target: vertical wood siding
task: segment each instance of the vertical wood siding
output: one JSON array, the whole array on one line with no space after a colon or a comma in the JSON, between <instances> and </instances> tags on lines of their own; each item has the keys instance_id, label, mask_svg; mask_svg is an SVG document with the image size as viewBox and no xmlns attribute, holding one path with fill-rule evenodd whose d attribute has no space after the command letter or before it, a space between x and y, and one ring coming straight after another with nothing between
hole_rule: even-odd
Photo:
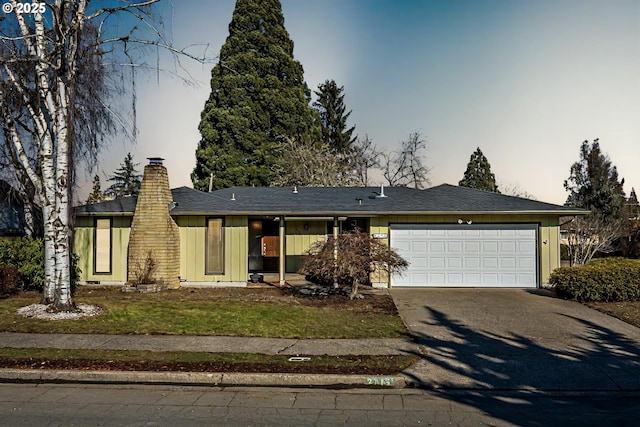
<instances>
[{"instance_id":1,"label":"vertical wood siding","mask_svg":"<svg viewBox=\"0 0 640 427\"><path fill-rule=\"evenodd\" d=\"M239 282L248 280L248 217L224 217L224 273L220 275L205 275L206 216L181 216L175 218L180 230L180 279L192 282Z\"/></svg>"},{"instance_id":2,"label":"vertical wood siding","mask_svg":"<svg viewBox=\"0 0 640 427\"><path fill-rule=\"evenodd\" d=\"M131 217L112 217L111 240L112 244L111 251L111 274L94 274L94 249L95 225L93 217L78 217L75 222L74 229L74 251L79 257L79 266L82 271L81 276L81 280L88 281L121 281L123 282L127 280L127 251L129 239L131 223Z\"/></svg>"}]
</instances>

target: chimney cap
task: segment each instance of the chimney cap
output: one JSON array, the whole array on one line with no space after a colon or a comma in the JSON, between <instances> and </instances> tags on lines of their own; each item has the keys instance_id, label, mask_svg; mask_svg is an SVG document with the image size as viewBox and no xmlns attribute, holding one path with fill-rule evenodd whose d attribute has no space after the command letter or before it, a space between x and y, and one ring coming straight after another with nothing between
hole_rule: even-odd
<instances>
[{"instance_id":1,"label":"chimney cap","mask_svg":"<svg viewBox=\"0 0 640 427\"><path fill-rule=\"evenodd\" d=\"M149 165L163 165L163 162L164 158L156 157L151 157L147 158L149 161Z\"/></svg>"}]
</instances>

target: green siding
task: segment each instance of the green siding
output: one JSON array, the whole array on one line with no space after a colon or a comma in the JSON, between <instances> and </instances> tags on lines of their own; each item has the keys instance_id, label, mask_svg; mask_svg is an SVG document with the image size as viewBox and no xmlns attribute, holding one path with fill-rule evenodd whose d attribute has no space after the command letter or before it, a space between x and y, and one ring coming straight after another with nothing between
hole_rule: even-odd
<instances>
[{"instance_id":1,"label":"green siding","mask_svg":"<svg viewBox=\"0 0 640 427\"><path fill-rule=\"evenodd\" d=\"M248 277L248 217L224 217L224 243L225 247L224 260L224 273L220 275L205 275L206 216L181 216L175 218L180 230L180 278L189 282L245 282Z\"/></svg>"},{"instance_id":2,"label":"green siding","mask_svg":"<svg viewBox=\"0 0 640 427\"><path fill-rule=\"evenodd\" d=\"M298 271L301 262L301 258L315 242L324 242L326 238L327 225L327 221L291 221L286 223L286 238L285 242L286 260L286 272L293 273Z\"/></svg>"},{"instance_id":3,"label":"green siding","mask_svg":"<svg viewBox=\"0 0 640 427\"><path fill-rule=\"evenodd\" d=\"M94 240L95 234L94 221L94 217L78 217L75 222L74 229L74 251L79 257L79 266L82 271L81 275L81 279L85 281L114 281L123 282L127 280L127 252L131 223L131 217L111 217L111 274L94 274Z\"/></svg>"},{"instance_id":4,"label":"green siding","mask_svg":"<svg viewBox=\"0 0 640 427\"><path fill-rule=\"evenodd\" d=\"M180 278L192 283L243 282L248 279L248 216L225 217L224 234L225 248L224 261L225 269L222 275L205 275L206 216L180 216L175 218L180 230ZM77 217L75 224L75 251L80 257L81 278L86 281L127 281L127 251L131 222L131 217L112 217L112 274L93 274L94 217ZM541 283L547 283L551 271L560 266L560 242L558 218L553 216L537 215L464 215L463 219L468 219L477 224L484 223L526 223L539 224L539 267ZM326 221L292 221L286 223L286 235L285 244L287 272L296 272L301 258L313 243L326 239L327 226ZM461 215L413 215L406 216L390 215L370 218L370 233L389 233L389 224L395 223L456 224ZM374 272L371 277L372 282L381 283L388 283L389 279L384 272ZM382 239L382 243L389 243L389 239Z\"/></svg>"}]
</instances>

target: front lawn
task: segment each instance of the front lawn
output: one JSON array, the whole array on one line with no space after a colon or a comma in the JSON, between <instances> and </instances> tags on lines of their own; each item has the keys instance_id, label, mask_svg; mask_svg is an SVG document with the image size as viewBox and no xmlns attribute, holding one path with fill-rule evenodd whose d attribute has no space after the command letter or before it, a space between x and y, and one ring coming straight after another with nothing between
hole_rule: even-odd
<instances>
[{"instance_id":1,"label":"front lawn","mask_svg":"<svg viewBox=\"0 0 640 427\"><path fill-rule=\"evenodd\" d=\"M40 294L27 293L0 300L0 332L130 334L204 335L270 337L307 339L338 338L394 338L406 336L407 331L389 295L367 295L361 300L351 300L342 296L318 297L314 298L295 296L289 291L275 288L254 289L238 288L210 289L184 289L151 294L122 293L119 289L80 288L74 298L75 303L99 305L105 312L98 316L79 319L50 321L25 318L16 313L17 308L39 302Z\"/></svg>"}]
</instances>

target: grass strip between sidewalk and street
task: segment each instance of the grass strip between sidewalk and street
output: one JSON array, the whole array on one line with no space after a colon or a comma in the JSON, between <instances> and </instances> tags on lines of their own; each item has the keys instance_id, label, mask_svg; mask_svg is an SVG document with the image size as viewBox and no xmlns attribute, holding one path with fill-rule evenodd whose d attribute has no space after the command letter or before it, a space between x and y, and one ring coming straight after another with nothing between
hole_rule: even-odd
<instances>
[{"instance_id":1,"label":"grass strip between sidewalk and street","mask_svg":"<svg viewBox=\"0 0 640 427\"><path fill-rule=\"evenodd\" d=\"M94 370L145 371L180 372L241 372L264 373L340 374L367 375L391 375L399 373L417 361L416 355L359 356L309 356L309 361L289 361L290 356L240 353L174 352L117 350L101 350L34 348L0 348L0 368L37 369Z\"/></svg>"}]
</instances>

